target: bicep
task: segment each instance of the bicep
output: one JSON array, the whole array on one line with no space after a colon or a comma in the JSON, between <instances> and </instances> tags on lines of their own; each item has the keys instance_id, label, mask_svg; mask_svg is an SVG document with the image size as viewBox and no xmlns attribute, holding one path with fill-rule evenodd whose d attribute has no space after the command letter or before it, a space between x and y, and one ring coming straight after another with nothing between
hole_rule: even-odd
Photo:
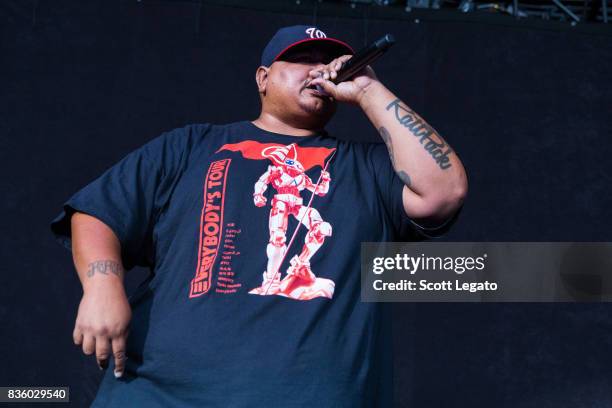
<instances>
[{"instance_id":1,"label":"bicep","mask_svg":"<svg viewBox=\"0 0 612 408\"><path fill-rule=\"evenodd\" d=\"M73 238L76 238L82 235L94 235L102 237L106 239L113 238L118 242L118 239L116 235L110 227L102 221L94 216L81 212L76 211L71 218L71 229Z\"/></svg>"},{"instance_id":2,"label":"bicep","mask_svg":"<svg viewBox=\"0 0 612 408\"><path fill-rule=\"evenodd\" d=\"M96 217L80 212L75 212L71 218L71 224L72 246L73 254L76 264L80 264L82 260L94 259L95 258L101 259L103 258L120 259L121 253L121 247L120 242L116 235L110 227Z\"/></svg>"}]
</instances>

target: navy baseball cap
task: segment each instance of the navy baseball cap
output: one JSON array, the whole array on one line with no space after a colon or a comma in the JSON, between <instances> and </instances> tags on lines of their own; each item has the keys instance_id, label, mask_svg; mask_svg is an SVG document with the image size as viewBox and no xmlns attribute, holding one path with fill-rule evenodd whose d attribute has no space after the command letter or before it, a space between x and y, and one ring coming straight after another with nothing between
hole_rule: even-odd
<instances>
[{"instance_id":1,"label":"navy baseball cap","mask_svg":"<svg viewBox=\"0 0 612 408\"><path fill-rule=\"evenodd\" d=\"M307 44L320 46L326 50L333 58L343 55L354 54L353 49L346 43L340 40L329 37L320 29L314 26L300 25L280 28L266 46L263 51L261 58L261 65L269 67L274 62L280 59L287 51L303 44Z\"/></svg>"}]
</instances>

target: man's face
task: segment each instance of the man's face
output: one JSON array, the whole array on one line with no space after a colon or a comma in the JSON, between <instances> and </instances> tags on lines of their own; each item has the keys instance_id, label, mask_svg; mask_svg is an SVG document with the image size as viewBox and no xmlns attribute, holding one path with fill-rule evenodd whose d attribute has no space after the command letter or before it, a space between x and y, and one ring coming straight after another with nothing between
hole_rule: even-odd
<instances>
[{"instance_id":1,"label":"man's face","mask_svg":"<svg viewBox=\"0 0 612 408\"><path fill-rule=\"evenodd\" d=\"M309 78L309 72L318 67L322 67L330 62L334 58L319 46L306 45L289 51L269 67L266 89L265 101L270 109L283 117L289 115L291 120L302 120L306 122L313 121L326 123L336 111L336 101L332 98L323 94L312 87L306 87Z\"/></svg>"}]
</instances>

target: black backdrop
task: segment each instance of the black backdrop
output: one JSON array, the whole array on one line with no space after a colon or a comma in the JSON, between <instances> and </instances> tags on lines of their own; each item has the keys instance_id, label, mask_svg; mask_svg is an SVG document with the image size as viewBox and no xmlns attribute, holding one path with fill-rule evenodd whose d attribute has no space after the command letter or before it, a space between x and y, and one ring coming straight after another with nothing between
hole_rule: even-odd
<instances>
[{"instance_id":1,"label":"black backdrop","mask_svg":"<svg viewBox=\"0 0 612 408\"><path fill-rule=\"evenodd\" d=\"M260 107L253 77L262 47L279 26L314 22L358 47L389 31L396 36L398 44L374 67L382 81L443 134L461 156L470 176L470 194L459 222L446 239L464 241L612 241L610 156L612 152L611 85L612 38L609 33L544 25L513 24L508 20L479 20L472 17L411 19L378 15L376 7L350 9L351 17L338 17L308 3L285 2L282 13L191 2L101 1L5 1L0 4L0 121L2 184L2 273L0 279L0 385L69 385L74 406L86 406L95 394L100 376L92 358L86 358L72 343L71 335L81 290L68 253L55 243L47 226L66 198L130 151L165 130L193 122L224 122L256 118ZM398 407L612 407L612 307L603 304L402 304L395 306L396 398ZM377 134L361 112L345 106L327 128L338 137L376 141ZM128 279L131 288L143 275L136 269Z\"/></svg>"}]
</instances>

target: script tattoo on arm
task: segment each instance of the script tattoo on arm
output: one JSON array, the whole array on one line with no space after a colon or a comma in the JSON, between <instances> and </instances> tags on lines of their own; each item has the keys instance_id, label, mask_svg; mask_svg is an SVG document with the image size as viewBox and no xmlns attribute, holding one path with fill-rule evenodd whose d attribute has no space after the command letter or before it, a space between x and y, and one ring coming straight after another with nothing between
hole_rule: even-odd
<instances>
[{"instance_id":1,"label":"script tattoo on arm","mask_svg":"<svg viewBox=\"0 0 612 408\"><path fill-rule=\"evenodd\" d=\"M111 273L121 278L123 277L123 269L121 265L117 262L112 260L98 260L100 261L95 261L89 264L88 267L87 276L91 278L96 273L107 275Z\"/></svg>"},{"instance_id":2,"label":"script tattoo on arm","mask_svg":"<svg viewBox=\"0 0 612 408\"><path fill-rule=\"evenodd\" d=\"M393 167L401 181L409 188L411 184L411 179L409 175L405 171L396 169L394 153L391 137L387 129L383 126L378 129L379 133L380 133L381 137L385 143L389 152L391 162Z\"/></svg>"},{"instance_id":3,"label":"script tattoo on arm","mask_svg":"<svg viewBox=\"0 0 612 408\"><path fill-rule=\"evenodd\" d=\"M400 124L408 129L412 133L414 137L418 138L420 143L423 147L431 156L442 170L446 170L452 166L450 162L449 156L453 151L452 149L437 132L422 119L413 111L409 108L401 105L400 99L396 99L386 107L386 110L393 110L396 119Z\"/></svg>"}]
</instances>

